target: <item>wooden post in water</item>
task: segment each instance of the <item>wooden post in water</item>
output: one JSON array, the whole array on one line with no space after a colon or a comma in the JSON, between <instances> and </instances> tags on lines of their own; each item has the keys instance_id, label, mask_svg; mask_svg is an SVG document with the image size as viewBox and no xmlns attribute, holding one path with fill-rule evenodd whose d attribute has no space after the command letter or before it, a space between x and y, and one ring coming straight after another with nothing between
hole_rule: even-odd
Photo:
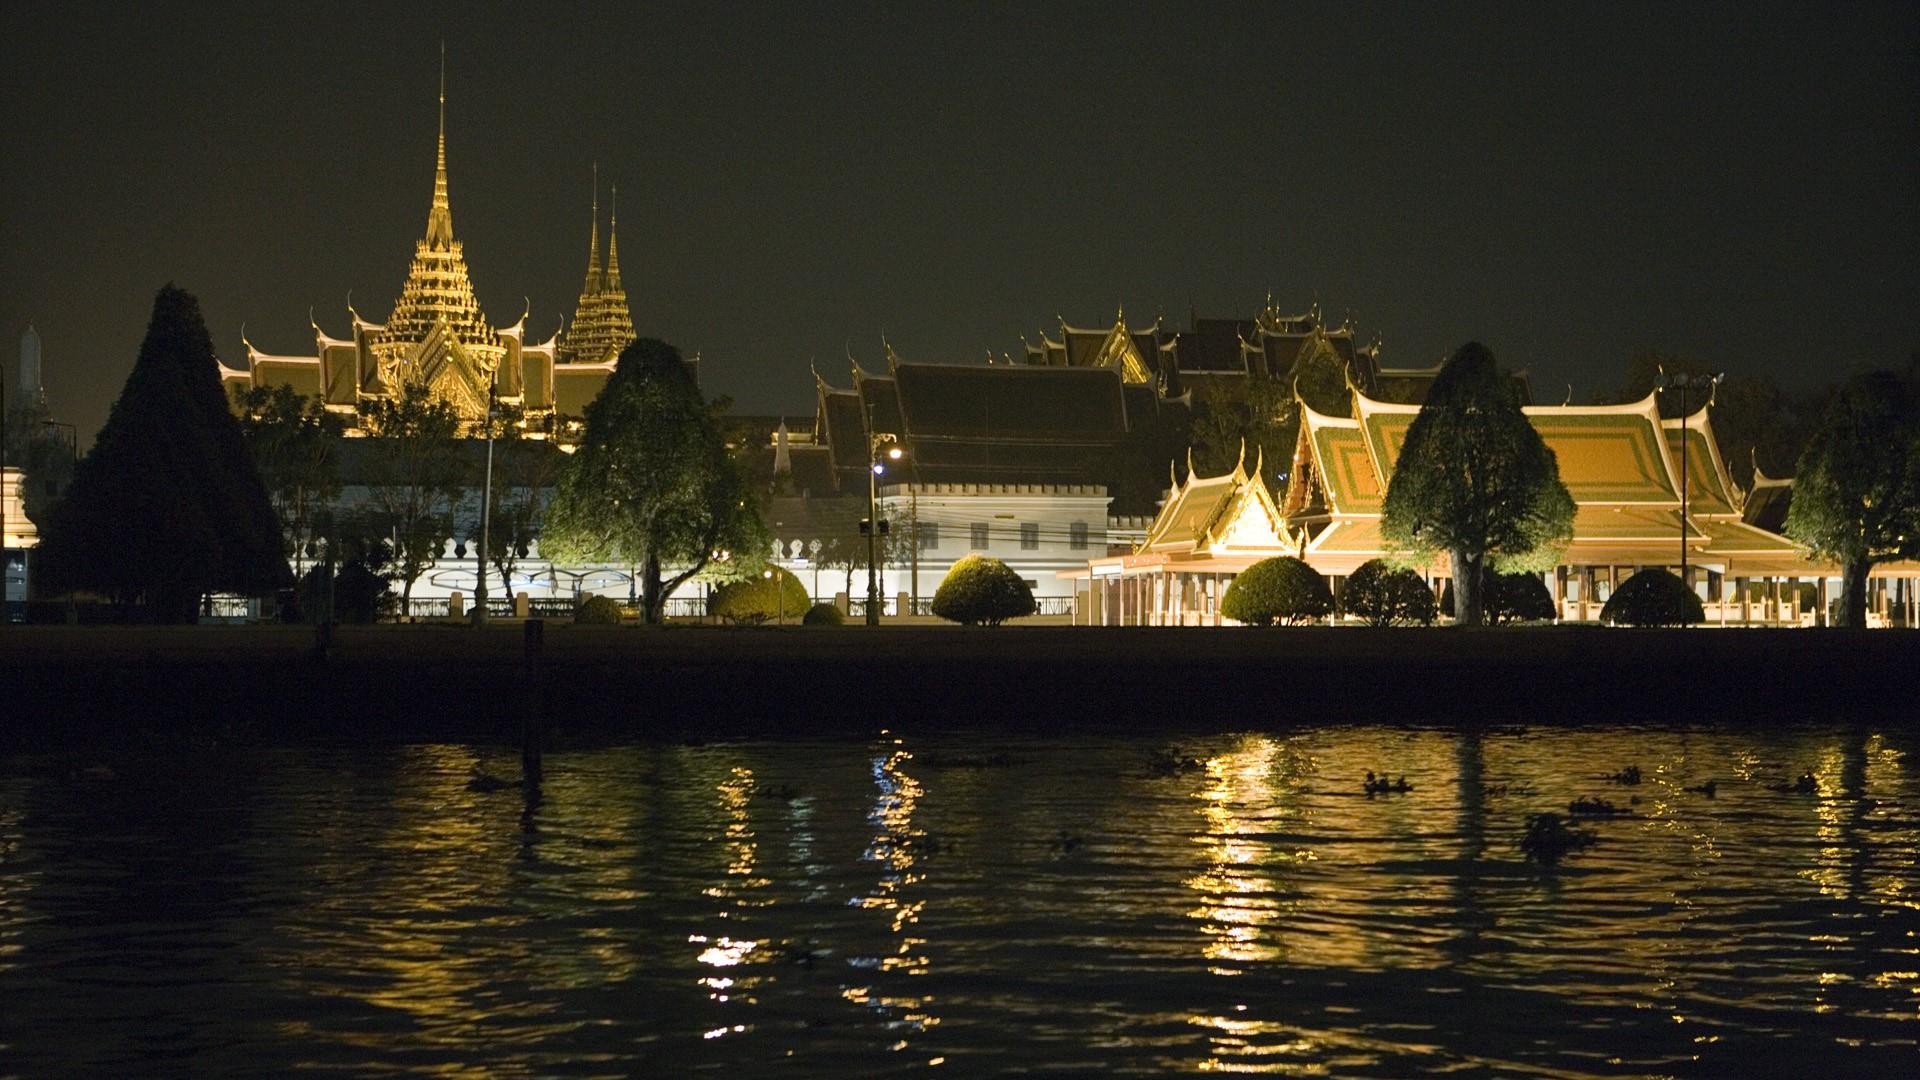
<instances>
[{"instance_id":1,"label":"wooden post in water","mask_svg":"<svg viewBox=\"0 0 1920 1080\"><path fill-rule=\"evenodd\" d=\"M523 629L525 698L522 717L522 766L523 790L530 799L537 793L542 777L541 730L544 720L543 666L544 619L527 619Z\"/></svg>"}]
</instances>

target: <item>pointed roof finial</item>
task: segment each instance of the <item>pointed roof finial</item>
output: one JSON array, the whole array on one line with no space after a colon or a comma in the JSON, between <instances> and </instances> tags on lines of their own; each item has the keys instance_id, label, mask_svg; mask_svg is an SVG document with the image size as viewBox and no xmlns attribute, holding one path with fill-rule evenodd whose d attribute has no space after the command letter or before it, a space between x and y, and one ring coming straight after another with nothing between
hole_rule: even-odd
<instances>
[{"instance_id":1,"label":"pointed roof finial","mask_svg":"<svg viewBox=\"0 0 1920 1080\"><path fill-rule=\"evenodd\" d=\"M622 289L617 252L617 182L610 186L611 195L610 206L609 247L605 272L605 287L610 291Z\"/></svg>"},{"instance_id":2,"label":"pointed roof finial","mask_svg":"<svg viewBox=\"0 0 1920 1080\"><path fill-rule=\"evenodd\" d=\"M592 165L592 191L590 207L590 240L589 257L585 283L583 287L583 297L595 295L600 292L602 279L601 262L598 247L598 183L597 160Z\"/></svg>"},{"instance_id":3,"label":"pointed roof finial","mask_svg":"<svg viewBox=\"0 0 1920 1080\"><path fill-rule=\"evenodd\" d=\"M436 173L432 200L425 240L430 247L443 250L451 246L453 240L448 192L445 145L445 49L443 40L441 44L441 61L440 84L438 99L439 117L436 158Z\"/></svg>"}]
</instances>

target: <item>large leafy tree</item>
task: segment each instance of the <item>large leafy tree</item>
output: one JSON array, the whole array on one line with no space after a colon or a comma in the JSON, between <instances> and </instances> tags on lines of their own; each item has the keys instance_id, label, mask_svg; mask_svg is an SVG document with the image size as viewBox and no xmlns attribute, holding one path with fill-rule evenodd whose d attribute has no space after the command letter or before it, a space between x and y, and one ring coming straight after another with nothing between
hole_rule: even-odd
<instances>
[{"instance_id":1,"label":"large leafy tree","mask_svg":"<svg viewBox=\"0 0 1920 1080\"><path fill-rule=\"evenodd\" d=\"M666 598L681 584L708 569L724 553L726 566L740 574L756 572L771 543L743 468L729 453L714 406L703 400L691 370L671 344L643 338L624 350L614 373L586 411L584 432L578 449L564 465L547 513L542 545L550 556L563 559L625 563L638 569L643 620L651 625L662 622Z\"/></svg>"},{"instance_id":2,"label":"large leafy tree","mask_svg":"<svg viewBox=\"0 0 1920 1080\"><path fill-rule=\"evenodd\" d=\"M418 578L435 566L455 528L455 512L472 477L460 444L461 420L451 404L433 397L424 386L409 382L396 397L373 399L361 405L360 416L369 438L364 441L363 480L370 504L364 522L373 535L387 541L402 584L402 613L410 612L411 589Z\"/></svg>"},{"instance_id":3,"label":"large leafy tree","mask_svg":"<svg viewBox=\"0 0 1920 1080\"><path fill-rule=\"evenodd\" d=\"M1882 370L1852 378L1836 395L1798 463L1786 525L1787 534L1817 555L1839 562L1843 572L1838 625L1858 628L1865 626L1867 578L1873 563L1920 557L1920 419L1914 412L1920 405L1914 382Z\"/></svg>"},{"instance_id":4,"label":"large leafy tree","mask_svg":"<svg viewBox=\"0 0 1920 1080\"><path fill-rule=\"evenodd\" d=\"M290 387L257 387L235 391L241 432L279 518L285 546L291 550L296 577L302 575L315 535L316 524L328 515L340 493L339 446L346 426L342 418L326 409L320 400L299 395Z\"/></svg>"},{"instance_id":5,"label":"large leafy tree","mask_svg":"<svg viewBox=\"0 0 1920 1080\"><path fill-rule=\"evenodd\" d=\"M1451 561L1457 623L1476 626L1483 622L1483 584L1489 562L1497 569L1532 568L1555 559L1571 538L1574 502L1560 478L1555 457L1525 416L1514 382L1500 372L1489 349L1475 341L1462 346L1444 366L1410 428L1388 487L1381 530L1391 544L1425 554L1445 552Z\"/></svg>"},{"instance_id":6,"label":"large leafy tree","mask_svg":"<svg viewBox=\"0 0 1920 1080\"><path fill-rule=\"evenodd\" d=\"M195 297L169 284L157 293L148 329L133 369L92 450L80 464L68 496L52 514L40 553L40 569L54 589L98 591L139 609L156 622L192 621L201 598L214 591L261 595L291 583L279 523L220 384L217 360Z\"/></svg>"}]
</instances>

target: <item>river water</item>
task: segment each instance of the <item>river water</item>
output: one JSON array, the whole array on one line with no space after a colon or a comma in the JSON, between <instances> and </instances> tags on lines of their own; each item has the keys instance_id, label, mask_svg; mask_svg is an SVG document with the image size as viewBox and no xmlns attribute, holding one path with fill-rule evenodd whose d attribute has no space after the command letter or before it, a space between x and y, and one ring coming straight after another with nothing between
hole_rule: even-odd
<instances>
[{"instance_id":1,"label":"river water","mask_svg":"<svg viewBox=\"0 0 1920 1080\"><path fill-rule=\"evenodd\" d=\"M475 770L516 777L517 758L491 747L267 748L196 757L169 750L76 776L33 759L0 760L0 1075L280 1074L298 1069L450 1075L830 1076L1266 1072L1342 1075L1913 1075L1920 1058L1920 747L1913 733L1813 726L1748 731L1635 728L1483 732L1348 726L1220 736L1042 740L952 736L579 749L549 754L543 801L529 811L518 791L470 791ZM1633 813L1590 823L1600 842L1548 869L1526 861L1517 846L1527 815L1601 797ZM1412 791L1369 798L1361 789L1367 769L1406 775ZM1768 790L1811 770L1818 796ZM1605 779L1630 764L1643 773L1637 787ZM1684 790L1714 779L1715 798Z\"/></svg>"}]
</instances>

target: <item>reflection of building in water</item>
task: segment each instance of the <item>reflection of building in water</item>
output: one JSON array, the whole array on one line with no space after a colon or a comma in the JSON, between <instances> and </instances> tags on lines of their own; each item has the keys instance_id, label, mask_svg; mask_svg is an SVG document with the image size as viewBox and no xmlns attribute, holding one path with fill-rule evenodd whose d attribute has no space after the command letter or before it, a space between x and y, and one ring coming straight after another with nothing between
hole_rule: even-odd
<instances>
[{"instance_id":1,"label":"reflection of building in water","mask_svg":"<svg viewBox=\"0 0 1920 1080\"><path fill-rule=\"evenodd\" d=\"M878 794L867 819L876 832L861 858L877 865L881 873L872 891L851 901L854 906L887 914L887 942L893 950L885 955L852 958L854 967L887 976L917 976L927 972L926 940L916 929L927 900L908 896L908 890L924 876L917 870L921 848L929 841L925 833L914 825L913 816L923 789L917 780L902 770L912 757L899 739L887 739L871 767ZM922 1030L940 1021L927 1010L928 999L867 985L844 987L843 997L849 1001L892 1014L914 1030Z\"/></svg>"},{"instance_id":2,"label":"reflection of building in water","mask_svg":"<svg viewBox=\"0 0 1920 1080\"><path fill-rule=\"evenodd\" d=\"M740 921L735 917L741 907L757 906L750 893L771 883L756 873L757 847L748 811L755 789L753 772L745 767L734 766L727 779L716 786L719 808L724 817L721 848L727 859L724 879L701 890L704 896L727 902L716 914L717 925L726 928L726 932L690 935L687 942L697 953L696 962L711 970L697 980L713 1003L726 1003L740 997L745 1004L752 1004L751 992L763 979L750 974L746 965L756 958L754 953L767 943L763 940L739 935ZM746 1024L723 1025L704 1031L705 1038L717 1038L747 1030Z\"/></svg>"},{"instance_id":3,"label":"reflection of building in water","mask_svg":"<svg viewBox=\"0 0 1920 1080\"><path fill-rule=\"evenodd\" d=\"M1272 804L1275 791L1271 772L1278 748L1270 738L1252 737L1236 751L1206 761L1206 785L1196 796L1207 827L1193 839L1206 850L1208 869L1185 883L1201 896L1201 906L1188 914L1203 921L1209 940L1203 951L1215 974L1236 975L1241 971L1225 962L1240 964L1276 959L1281 955L1265 929L1281 914L1275 882L1263 872L1276 853L1261 835L1269 829L1253 817Z\"/></svg>"}]
</instances>

